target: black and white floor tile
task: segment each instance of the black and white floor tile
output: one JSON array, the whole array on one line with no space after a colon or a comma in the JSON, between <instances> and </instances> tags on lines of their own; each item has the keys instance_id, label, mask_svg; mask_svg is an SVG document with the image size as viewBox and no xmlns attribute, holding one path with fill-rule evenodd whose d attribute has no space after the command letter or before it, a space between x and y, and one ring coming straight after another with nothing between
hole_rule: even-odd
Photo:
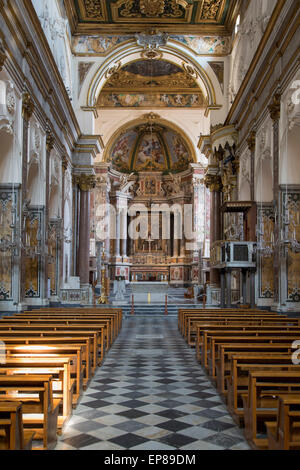
<instances>
[{"instance_id":1,"label":"black and white floor tile","mask_svg":"<svg viewBox=\"0 0 300 470\"><path fill-rule=\"evenodd\" d=\"M206 450L248 450L249 446L244 439L242 430L235 425L215 389L196 360L194 350L188 348L178 331L176 317L140 317L136 316L124 319L122 332L109 352L102 367L98 370L89 387L85 392L57 444L56 450Z\"/></svg>"}]
</instances>

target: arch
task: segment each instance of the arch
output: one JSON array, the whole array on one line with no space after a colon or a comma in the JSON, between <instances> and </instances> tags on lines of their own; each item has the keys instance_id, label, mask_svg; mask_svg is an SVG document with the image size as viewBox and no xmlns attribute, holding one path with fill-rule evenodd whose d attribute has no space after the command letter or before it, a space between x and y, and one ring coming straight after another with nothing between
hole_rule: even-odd
<instances>
[{"instance_id":1,"label":"arch","mask_svg":"<svg viewBox=\"0 0 300 470\"><path fill-rule=\"evenodd\" d=\"M145 116L143 117L126 123L114 132L110 138L108 142L104 151L103 157L103 161L108 162L111 151L117 139L124 133L138 126L149 122ZM183 130L176 125L162 118L156 116L155 120L155 124L162 125L178 133L182 138L186 144L189 152L191 156L194 163L197 163L197 158L195 150L193 145L190 139Z\"/></svg>"},{"instance_id":2,"label":"arch","mask_svg":"<svg viewBox=\"0 0 300 470\"><path fill-rule=\"evenodd\" d=\"M177 43L169 40L168 45L160 48L159 52L160 56L159 59L164 60L187 70L195 80L202 92L208 104L208 109L215 109L219 107L216 96L216 90L213 84L212 79L200 63L200 59L195 56L190 49L181 44L179 48ZM119 68L143 58L143 48L134 44L122 45L110 53L106 59L96 71L88 89L86 107L95 107L97 103L100 93L104 85L111 75ZM222 100L222 94L220 94L219 99Z\"/></svg>"}]
</instances>

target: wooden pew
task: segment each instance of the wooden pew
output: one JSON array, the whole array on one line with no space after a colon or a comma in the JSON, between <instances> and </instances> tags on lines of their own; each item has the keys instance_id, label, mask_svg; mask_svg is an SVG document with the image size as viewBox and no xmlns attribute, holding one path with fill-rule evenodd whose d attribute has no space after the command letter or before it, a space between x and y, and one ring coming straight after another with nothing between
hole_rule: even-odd
<instances>
[{"instance_id":1,"label":"wooden pew","mask_svg":"<svg viewBox=\"0 0 300 470\"><path fill-rule=\"evenodd\" d=\"M207 333L207 340L203 345L202 364L209 370L211 377L216 378L216 360L219 359L218 344L225 344L223 343L231 344L245 342L249 344L253 344L268 343L272 344L281 343L286 343L290 342L290 346L295 340L300 339L300 333L296 334L292 332L285 332L281 335L275 335L272 331L268 336L264 331L260 332L259 329L254 335L250 335L247 331L244 335L242 331L239 335L230 334L218 336L214 333L210 335Z\"/></svg>"},{"instance_id":2,"label":"wooden pew","mask_svg":"<svg viewBox=\"0 0 300 470\"><path fill-rule=\"evenodd\" d=\"M225 309L217 308L206 309L196 308L179 308L178 311L178 327L183 335L183 329L185 318L186 316L199 314L206 315L214 315L218 316L220 314L241 313L248 312L248 314L255 313L259 313L261 312L274 314L274 312L270 312L257 309L249 309L223 308Z\"/></svg>"},{"instance_id":3,"label":"wooden pew","mask_svg":"<svg viewBox=\"0 0 300 470\"><path fill-rule=\"evenodd\" d=\"M29 345L27 344L12 344L6 343L6 357L15 358L37 357L42 358L69 357L71 361L71 378L75 380L75 389L73 395L73 407L75 407L83 390L83 381L85 374L85 366L83 363L83 345L78 345L74 344L67 346L60 344L54 346L47 344L46 345L36 344Z\"/></svg>"},{"instance_id":4,"label":"wooden pew","mask_svg":"<svg viewBox=\"0 0 300 470\"><path fill-rule=\"evenodd\" d=\"M268 442L268 450L300 450L300 394L291 395L280 395L278 405L277 418L276 422L265 422L267 430Z\"/></svg>"},{"instance_id":5,"label":"wooden pew","mask_svg":"<svg viewBox=\"0 0 300 470\"><path fill-rule=\"evenodd\" d=\"M210 317L202 319L202 323L206 321L206 324L211 323L215 325L229 325L234 326L243 323L246 325L276 325L291 326L300 327L300 318L293 318L289 319L284 317L280 318L277 316L266 316L262 315L246 316L241 317L237 315L233 317L224 317L220 316L217 320ZM196 319L188 319L187 340L188 344L192 347L195 346L197 335L197 328L200 323L198 318Z\"/></svg>"},{"instance_id":6,"label":"wooden pew","mask_svg":"<svg viewBox=\"0 0 300 470\"><path fill-rule=\"evenodd\" d=\"M201 310L197 311L193 310L187 310L182 312L180 323L180 330L183 336L187 339L188 329L188 325L189 319L195 319L199 318L200 320L206 318L210 318L213 320L217 320L223 317L233 317L237 316L242 318L247 316L252 317L261 316L268 317L266 316L280 318L285 316L279 315L273 312L269 312L260 310L252 310L228 309L223 309L213 310L207 309L209 310Z\"/></svg>"},{"instance_id":7,"label":"wooden pew","mask_svg":"<svg viewBox=\"0 0 300 470\"><path fill-rule=\"evenodd\" d=\"M56 331L42 330L44 329L36 330L27 329L25 330L21 330L13 331L9 330L5 331L0 331L0 340L7 344L8 343L14 343L18 340L22 341L26 344L32 344L36 342L39 342L47 344L62 344L82 342L86 345L86 357L85 366L86 375L83 380L85 389L96 369L97 364L101 363L101 350L99 353L98 346L97 333L93 331L73 331L64 330Z\"/></svg>"},{"instance_id":8,"label":"wooden pew","mask_svg":"<svg viewBox=\"0 0 300 470\"><path fill-rule=\"evenodd\" d=\"M36 320L22 321L12 320L10 321L0 320L0 335L1 331L6 329L15 330L29 328L30 330L35 329L42 329L57 330L68 329L71 331L82 330L93 330L97 331L98 335L99 345L102 351L102 358L103 358L105 347L108 350L110 346L110 341L108 333L108 325L102 322L92 322L94 323L87 322L85 323L69 322L65 320L55 320L52 319L48 320Z\"/></svg>"},{"instance_id":9,"label":"wooden pew","mask_svg":"<svg viewBox=\"0 0 300 470\"><path fill-rule=\"evenodd\" d=\"M52 358L46 357L26 357L28 358L20 357L18 358L7 356L5 364L0 364L0 375L5 375L10 376L27 374L40 376L44 374L52 376L52 393L54 398L58 398L62 403L62 413L59 412L58 421L58 428L61 429L65 425L72 415L72 400L75 381L71 379L71 359L68 357L56 357Z\"/></svg>"},{"instance_id":10,"label":"wooden pew","mask_svg":"<svg viewBox=\"0 0 300 470\"><path fill-rule=\"evenodd\" d=\"M32 441L35 433L29 430L24 430L23 425L22 404L19 402L0 402L0 450L32 450Z\"/></svg>"},{"instance_id":11,"label":"wooden pew","mask_svg":"<svg viewBox=\"0 0 300 470\"><path fill-rule=\"evenodd\" d=\"M24 327L7 328L0 328L0 337L9 336L17 338L18 337L22 337L27 338L28 336L49 337L62 337L60 338L70 337L74 338L79 337L89 337L90 341L91 349L93 353L93 358L91 370L88 370L89 374L88 379L85 379L85 385L94 373L97 366L101 364L104 356L104 349L103 338L99 331L99 326L93 329L89 327L89 329L73 327L74 326L67 327L64 325L63 327L52 325L46 326L43 325L39 326L30 326L25 329Z\"/></svg>"},{"instance_id":12,"label":"wooden pew","mask_svg":"<svg viewBox=\"0 0 300 470\"><path fill-rule=\"evenodd\" d=\"M220 393L226 394L228 409L236 423L240 425L243 420L243 410L241 394L247 392L248 387L249 371L259 368L262 370L300 370L299 366L293 365L291 361L291 354L287 352L285 353L275 351L271 353L267 353L263 351L243 353L238 353L235 351L227 351L227 355L230 366L230 374L224 377L220 377L218 370L217 380L219 383L218 389L220 390L224 385L223 381L226 380L227 390L223 389Z\"/></svg>"},{"instance_id":13,"label":"wooden pew","mask_svg":"<svg viewBox=\"0 0 300 470\"><path fill-rule=\"evenodd\" d=\"M114 308L104 308L100 307L92 308L87 308L50 308L44 309L46 308L25 312L18 313L15 315L24 315L28 314L35 315L46 315L61 314L65 315L68 314L85 317L89 315L93 315L102 316L107 314L112 315L117 318L118 334L122 327L122 318L123 316L122 309Z\"/></svg>"},{"instance_id":14,"label":"wooden pew","mask_svg":"<svg viewBox=\"0 0 300 470\"><path fill-rule=\"evenodd\" d=\"M104 327L105 342L106 350L110 348L115 338L114 334L115 330L114 320L117 320L111 316L107 316L99 318L99 316L95 317L87 318L76 317L74 318L59 314L60 315L38 316L34 316L28 315L24 317L17 317L13 316L7 317L4 316L0 321L0 325L3 324L12 324L36 325L53 323L69 325L81 325L86 326L90 324L95 325L103 325Z\"/></svg>"},{"instance_id":15,"label":"wooden pew","mask_svg":"<svg viewBox=\"0 0 300 470\"><path fill-rule=\"evenodd\" d=\"M245 428L244 433L247 440L253 449L268 449L268 438L259 437L259 434L267 434L265 422L276 421L278 405L278 397L283 394L296 393L300 393L300 371L250 371L249 375L248 394L242 394L244 413Z\"/></svg>"},{"instance_id":16,"label":"wooden pew","mask_svg":"<svg viewBox=\"0 0 300 470\"><path fill-rule=\"evenodd\" d=\"M270 332L274 332L274 334L289 331L295 332L295 334L299 333L300 327L285 325L280 325L280 326L276 324L272 325L264 325L264 324L256 326L252 324L250 325L246 325L243 323L224 325L215 325L210 323L208 324L204 323L197 324L196 354L196 357L199 362L201 361L201 350L203 343L203 339L204 331L211 332L216 332L216 334L225 333L230 331L233 335L235 331L238 333L246 331L250 334L254 333L254 334L258 331Z\"/></svg>"},{"instance_id":17,"label":"wooden pew","mask_svg":"<svg viewBox=\"0 0 300 470\"><path fill-rule=\"evenodd\" d=\"M22 375L20 376L0 376L0 402L12 401L13 402L22 403L23 421L25 429L29 429L33 432L35 432L34 439L43 440L43 449L53 449L57 441L57 420L59 408L61 401L53 398L52 389L52 375Z\"/></svg>"}]
</instances>

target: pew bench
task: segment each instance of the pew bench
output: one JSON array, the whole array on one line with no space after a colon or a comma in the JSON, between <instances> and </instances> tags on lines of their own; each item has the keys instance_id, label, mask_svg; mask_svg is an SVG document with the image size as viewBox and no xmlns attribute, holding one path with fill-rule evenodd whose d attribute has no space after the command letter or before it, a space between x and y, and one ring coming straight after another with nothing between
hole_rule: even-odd
<instances>
[{"instance_id":1,"label":"pew bench","mask_svg":"<svg viewBox=\"0 0 300 470\"><path fill-rule=\"evenodd\" d=\"M211 376L214 380L216 377L216 360L220 358L218 348L218 344L238 344L245 341L248 344L255 344L270 343L268 344L286 343L292 345L293 341L300 339L300 334L296 335L293 333L288 332L281 335L276 335L276 337L272 331L269 336L262 332L257 331L254 335L240 333L240 335L222 335L224 336L207 335L207 345L205 349L205 343L203 347L202 363L206 369L208 369Z\"/></svg>"},{"instance_id":2,"label":"pew bench","mask_svg":"<svg viewBox=\"0 0 300 470\"><path fill-rule=\"evenodd\" d=\"M81 389L85 387L85 384L89 382L91 376L90 372L93 360L94 351L91 347L91 342L90 337L72 336L44 336L42 337L38 335L34 336L18 337L13 334L9 336L0 336L0 340L4 342L7 350L12 346L21 350L25 347L34 348L33 350L38 350L39 347L41 352L44 350L49 351L49 349L58 347L63 349L69 346L81 349L82 353L82 383L76 385L76 393L81 394Z\"/></svg>"},{"instance_id":3,"label":"pew bench","mask_svg":"<svg viewBox=\"0 0 300 470\"><path fill-rule=\"evenodd\" d=\"M232 332L232 334L244 332L249 332L250 335L257 332L264 332L269 335L272 331L275 334L283 332L293 332L297 335L300 331L300 327L291 326L267 325L260 325L256 326L252 325L246 325L243 323L232 325L218 325L201 323L197 325L196 355L196 357L199 362L201 361L201 349L203 345L203 337L205 331L210 332L214 332L217 334L225 334L228 332Z\"/></svg>"},{"instance_id":4,"label":"pew bench","mask_svg":"<svg viewBox=\"0 0 300 470\"><path fill-rule=\"evenodd\" d=\"M277 418L276 422L266 422L265 424L267 429L268 443L268 450L300 450L300 394L291 395L280 395L278 405Z\"/></svg>"},{"instance_id":5,"label":"pew bench","mask_svg":"<svg viewBox=\"0 0 300 470\"><path fill-rule=\"evenodd\" d=\"M53 398L52 389L52 375L22 375L20 376L0 376L0 402L11 402L22 403L22 407L24 428L34 433L34 440L42 440L42 445L41 449L47 450L55 447L57 440L57 421L59 408L61 400Z\"/></svg>"},{"instance_id":6,"label":"pew bench","mask_svg":"<svg viewBox=\"0 0 300 470\"><path fill-rule=\"evenodd\" d=\"M268 449L268 438L262 436L267 434L265 422L275 422L277 417L278 405L278 396L285 394L300 394L300 371L250 371L249 375L248 390L248 394L242 394L243 405L244 409L244 419L245 425L244 434L250 446L256 450L264 450Z\"/></svg>"},{"instance_id":7,"label":"pew bench","mask_svg":"<svg viewBox=\"0 0 300 470\"><path fill-rule=\"evenodd\" d=\"M32 450L32 441L35 433L29 430L24 430L23 424L22 405L20 402L0 402L0 450Z\"/></svg>"},{"instance_id":8,"label":"pew bench","mask_svg":"<svg viewBox=\"0 0 300 470\"><path fill-rule=\"evenodd\" d=\"M7 375L7 376L22 375L52 375L52 394L54 399L59 399L61 404L58 417L58 428L60 431L70 418L72 414L72 409L73 393L75 386L75 380L71 378L71 359L66 357L43 358L37 357L30 357L26 358L22 357L19 358L7 356L5 364L0 364L0 376Z\"/></svg>"},{"instance_id":9,"label":"pew bench","mask_svg":"<svg viewBox=\"0 0 300 470\"><path fill-rule=\"evenodd\" d=\"M243 422L243 406L241 394L246 393L248 388L249 370L254 371L255 369L266 370L300 370L300 367L292 364L291 359L291 354L289 353L276 352L268 353L262 351L242 354L236 352L228 351L227 354L230 365L230 373L224 377L222 377L222 386L226 381L226 391L225 386L221 393L226 396L228 409L234 420L240 426Z\"/></svg>"}]
</instances>

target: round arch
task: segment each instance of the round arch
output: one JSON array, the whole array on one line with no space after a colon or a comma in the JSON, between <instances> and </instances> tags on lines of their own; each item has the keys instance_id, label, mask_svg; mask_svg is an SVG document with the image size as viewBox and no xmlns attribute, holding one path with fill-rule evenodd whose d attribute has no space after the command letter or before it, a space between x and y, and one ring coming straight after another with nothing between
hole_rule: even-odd
<instances>
[{"instance_id":1,"label":"round arch","mask_svg":"<svg viewBox=\"0 0 300 470\"><path fill-rule=\"evenodd\" d=\"M117 139L124 133L137 126L144 124L149 123L149 119L145 116L141 117L143 118L136 119L126 123L115 131L109 139L104 151L103 158L103 162L108 162L111 150ZM169 121L165 119L156 116L154 121L156 124L160 124L178 133L182 138L186 144L191 156L194 163L197 163L197 158L195 150L193 145L190 139L184 131L180 127Z\"/></svg>"},{"instance_id":2,"label":"round arch","mask_svg":"<svg viewBox=\"0 0 300 470\"><path fill-rule=\"evenodd\" d=\"M183 46L179 49L176 44L169 41L167 46L160 48L158 58L166 61L185 69L195 80L202 92L207 102L207 109L216 109L221 106L217 103L216 89L211 78L206 70L201 65L191 50ZM143 48L134 44L127 44L126 49L124 46L114 50L106 59L97 70L92 79L87 94L87 99L86 106L92 108L96 106L99 96L104 85L111 75L120 68L143 58Z\"/></svg>"}]
</instances>

